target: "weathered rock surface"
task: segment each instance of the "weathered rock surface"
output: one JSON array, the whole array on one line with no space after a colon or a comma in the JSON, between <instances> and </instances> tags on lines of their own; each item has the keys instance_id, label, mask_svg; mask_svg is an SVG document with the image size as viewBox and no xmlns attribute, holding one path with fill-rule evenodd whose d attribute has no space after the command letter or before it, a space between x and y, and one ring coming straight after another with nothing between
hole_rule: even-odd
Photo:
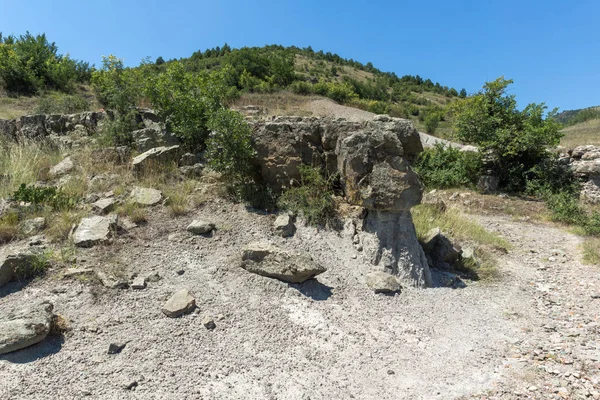
<instances>
[{"instance_id":1,"label":"weathered rock surface","mask_svg":"<svg viewBox=\"0 0 600 400\"><path fill-rule=\"evenodd\" d=\"M296 230L294 223L294 219L291 215L287 214L283 214L278 216L274 222L273 226L276 233L277 234L283 237L289 237L293 236Z\"/></svg>"},{"instance_id":2,"label":"weathered rock surface","mask_svg":"<svg viewBox=\"0 0 600 400\"><path fill-rule=\"evenodd\" d=\"M162 201L162 192L156 189L139 187L134 187L130 195L130 198L133 203L143 206L152 206L156 205Z\"/></svg>"},{"instance_id":3,"label":"weathered rock surface","mask_svg":"<svg viewBox=\"0 0 600 400\"><path fill-rule=\"evenodd\" d=\"M307 254L294 254L283 250L267 242L254 242L246 246L242 253L242 268L250 272L263 276L273 278L292 283L301 283L318 275L326 271L326 268L320 265L316 262Z\"/></svg>"},{"instance_id":4,"label":"weathered rock surface","mask_svg":"<svg viewBox=\"0 0 600 400\"><path fill-rule=\"evenodd\" d=\"M79 247L89 247L109 241L118 227L118 219L116 215L107 217L97 216L82 219L75 231L73 236L74 244Z\"/></svg>"},{"instance_id":5,"label":"weathered rock surface","mask_svg":"<svg viewBox=\"0 0 600 400\"><path fill-rule=\"evenodd\" d=\"M428 232L422 244L424 251L431 259L436 267L441 268L447 268L459 260L460 254L459 250L455 248L450 240L443 234L439 228L435 228Z\"/></svg>"},{"instance_id":6,"label":"weathered rock surface","mask_svg":"<svg viewBox=\"0 0 600 400\"><path fill-rule=\"evenodd\" d=\"M499 184L499 178L495 176L489 175L484 175L479 178L477 185L478 189L483 193L488 194L494 193L497 191Z\"/></svg>"},{"instance_id":7,"label":"weathered rock surface","mask_svg":"<svg viewBox=\"0 0 600 400\"><path fill-rule=\"evenodd\" d=\"M370 273L366 277L366 283L368 287L372 289L376 293L392 293L400 291L401 287L396 277L395 276L382 271L378 271Z\"/></svg>"},{"instance_id":8,"label":"weathered rock surface","mask_svg":"<svg viewBox=\"0 0 600 400\"><path fill-rule=\"evenodd\" d=\"M36 263L38 255L33 251L27 248L21 247L9 247L0 247L0 287L22 276L25 277L30 275Z\"/></svg>"},{"instance_id":9,"label":"weathered rock surface","mask_svg":"<svg viewBox=\"0 0 600 400\"><path fill-rule=\"evenodd\" d=\"M570 158L567 159L577 177L584 181L581 192L581 199L592 204L600 204L600 146L590 145L576 147L569 152Z\"/></svg>"},{"instance_id":10,"label":"weathered rock surface","mask_svg":"<svg viewBox=\"0 0 600 400\"><path fill-rule=\"evenodd\" d=\"M161 124L157 124L154 126L143 128L132 132L132 136L139 152L145 152L153 148L166 146L167 147L175 145L179 145L180 141L174 136L170 134L159 125Z\"/></svg>"},{"instance_id":11,"label":"weathered rock surface","mask_svg":"<svg viewBox=\"0 0 600 400\"><path fill-rule=\"evenodd\" d=\"M98 200L96 202L92 203L92 208L96 211L102 214L105 214L113 210L115 202L116 202L114 198L106 198Z\"/></svg>"},{"instance_id":12,"label":"weathered rock surface","mask_svg":"<svg viewBox=\"0 0 600 400\"><path fill-rule=\"evenodd\" d=\"M50 169L49 173L51 177L57 177L68 174L69 173L74 169L74 164L70 156L65 158L61 162L54 166Z\"/></svg>"},{"instance_id":13,"label":"weathered rock surface","mask_svg":"<svg viewBox=\"0 0 600 400\"><path fill-rule=\"evenodd\" d=\"M176 292L171 297L162 308L162 312L167 316L171 318L176 318L184 314L192 312L196 306L195 299L189 292L187 289L181 289Z\"/></svg>"},{"instance_id":14,"label":"weathered rock surface","mask_svg":"<svg viewBox=\"0 0 600 400\"><path fill-rule=\"evenodd\" d=\"M194 220L187 226L187 231L197 235L206 234L212 232L215 228L215 224L213 223L201 220Z\"/></svg>"},{"instance_id":15,"label":"weathered rock surface","mask_svg":"<svg viewBox=\"0 0 600 400\"><path fill-rule=\"evenodd\" d=\"M53 308L52 304L48 303L42 303L25 306L17 309L0 309L0 354L3 354L15 351L28 347L44 340L51 330L54 316L52 312Z\"/></svg>"},{"instance_id":16,"label":"weathered rock surface","mask_svg":"<svg viewBox=\"0 0 600 400\"><path fill-rule=\"evenodd\" d=\"M45 228L46 224L46 219L43 217L36 217L38 218L28 219L24 221L20 224L21 231L27 236L34 235L38 233Z\"/></svg>"},{"instance_id":17,"label":"weathered rock surface","mask_svg":"<svg viewBox=\"0 0 600 400\"><path fill-rule=\"evenodd\" d=\"M153 169L162 164L169 162L176 162L180 152L180 148L177 144L173 146L165 147L165 146L153 148L135 157L132 161L132 167L134 172L139 174Z\"/></svg>"},{"instance_id":18,"label":"weathered rock surface","mask_svg":"<svg viewBox=\"0 0 600 400\"><path fill-rule=\"evenodd\" d=\"M298 167L304 163L325 169L329 173L339 173L345 196L352 205L364 207L368 213L359 236L366 244L364 248L373 263L416 286L427 286L431 284L429 268L422 250L418 243L409 209L421 201L422 185L410 165L423 149L419 135L410 121L384 116L377 116L372 120L361 122L353 122L325 118L279 117L273 120L254 123L254 135L257 160L263 179L276 191L300 179ZM364 247L357 241L356 246Z\"/></svg>"}]
</instances>

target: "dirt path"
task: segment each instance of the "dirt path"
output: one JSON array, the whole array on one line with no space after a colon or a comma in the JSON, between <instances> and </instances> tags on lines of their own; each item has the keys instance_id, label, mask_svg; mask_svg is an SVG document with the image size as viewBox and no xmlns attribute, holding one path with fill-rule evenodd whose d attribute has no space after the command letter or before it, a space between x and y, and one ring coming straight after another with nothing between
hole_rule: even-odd
<instances>
[{"instance_id":1,"label":"dirt path","mask_svg":"<svg viewBox=\"0 0 600 400\"><path fill-rule=\"evenodd\" d=\"M563 387L571 393L598 385L598 301L589 296L600 288L598 269L578 263L577 238L554 228L495 217L478 217L484 225L507 236L516 247L502 260L503 280L493 284L472 283L465 289L407 289L394 297L375 295L367 289L363 281L370 264L355 252L350 238L301 226L293 239L274 239L271 234L272 216L250 213L240 205L219 202L202 207L197 217L214 221L219 229L213 238L191 237L184 230L192 216L173 219L160 208L152 214L148 224L119 239L113 246L80 251L77 264L101 270L121 269L123 275L159 273L163 278L141 291L100 288L88 282L53 278L37 281L17 291L11 284L0 290L0 307L46 298L54 303L55 311L67 317L73 329L63 340L51 339L23 351L0 357L0 399L38 399L57 398L140 399L421 399L490 398L551 398L553 389ZM308 251L329 270L316 281L293 286L247 273L237 265L238 254L247 242L268 237L283 247ZM196 294L198 312L178 319L168 319L159 311L167 298L182 286ZM109 343L130 341L121 354L107 355ZM205 314L215 317L217 328L209 332L200 323ZM135 380L135 391L123 388Z\"/></svg>"}]
</instances>

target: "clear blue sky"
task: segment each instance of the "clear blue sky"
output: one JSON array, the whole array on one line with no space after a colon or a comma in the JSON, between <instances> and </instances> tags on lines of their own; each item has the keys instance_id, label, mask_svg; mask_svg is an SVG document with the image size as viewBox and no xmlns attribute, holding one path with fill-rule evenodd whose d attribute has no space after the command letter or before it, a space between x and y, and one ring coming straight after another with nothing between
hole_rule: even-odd
<instances>
[{"instance_id":1,"label":"clear blue sky","mask_svg":"<svg viewBox=\"0 0 600 400\"><path fill-rule=\"evenodd\" d=\"M233 47L275 44L306 46L333 52L365 63L370 61L381 70L421 76L458 89L465 87L469 93L478 90L484 82L502 75L515 80L512 90L522 108L528 102L545 102L550 106L566 109L600 105L600 0L439 0L403 1L327 0L279 1L107 0L94 2L82 0L3 0L0 9L0 29L4 34L37 33L45 32L59 47L59 51L98 65L102 55L114 54L124 59L127 65L136 65L146 56L169 59L189 56L194 51L227 43Z\"/></svg>"}]
</instances>

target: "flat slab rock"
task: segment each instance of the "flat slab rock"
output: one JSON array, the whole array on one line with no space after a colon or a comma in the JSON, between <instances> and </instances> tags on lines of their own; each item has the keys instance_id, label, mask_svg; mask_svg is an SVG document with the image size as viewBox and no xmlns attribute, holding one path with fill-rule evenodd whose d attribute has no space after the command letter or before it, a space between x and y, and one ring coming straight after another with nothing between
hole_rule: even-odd
<instances>
[{"instance_id":1,"label":"flat slab rock","mask_svg":"<svg viewBox=\"0 0 600 400\"><path fill-rule=\"evenodd\" d=\"M146 206L152 206L157 204L162 201L162 192L156 189L139 187L134 187L130 195L130 200L139 205Z\"/></svg>"},{"instance_id":2,"label":"flat slab rock","mask_svg":"<svg viewBox=\"0 0 600 400\"><path fill-rule=\"evenodd\" d=\"M267 242L253 242L246 246L242 253L242 268L252 273L267 277L273 278L292 283L301 283L318 275L326 271L326 268L314 261L311 256L307 254L287 252Z\"/></svg>"},{"instance_id":3,"label":"flat slab rock","mask_svg":"<svg viewBox=\"0 0 600 400\"><path fill-rule=\"evenodd\" d=\"M51 329L54 317L52 304L46 302L27 306L17 309L0 309L0 354L4 354L25 348L40 342L45 339Z\"/></svg>"},{"instance_id":4,"label":"flat slab rock","mask_svg":"<svg viewBox=\"0 0 600 400\"><path fill-rule=\"evenodd\" d=\"M109 217L97 216L82 219L79 225L76 229L73 236L74 244L79 247L89 247L106 242L110 239L117 227L118 223L118 219L116 215L108 216Z\"/></svg>"},{"instance_id":5,"label":"flat slab rock","mask_svg":"<svg viewBox=\"0 0 600 400\"><path fill-rule=\"evenodd\" d=\"M192 312L196 306L195 299L189 292L187 289L180 289L172 295L172 296L165 304L162 309L162 312L167 316L171 318L176 318L182 315Z\"/></svg>"}]
</instances>

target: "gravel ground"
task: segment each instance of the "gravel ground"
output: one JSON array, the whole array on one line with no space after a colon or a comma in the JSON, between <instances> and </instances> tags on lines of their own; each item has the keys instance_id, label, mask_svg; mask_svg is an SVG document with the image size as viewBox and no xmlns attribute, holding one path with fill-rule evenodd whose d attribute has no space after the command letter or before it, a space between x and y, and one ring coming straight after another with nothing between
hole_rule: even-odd
<instances>
[{"instance_id":1,"label":"gravel ground","mask_svg":"<svg viewBox=\"0 0 600 400\"><path fill-rule=\"evenodd\" d=\"M293 239L275 238L270 230L275 216L248 212L244 207L220 201L206 205L194 215L173 219L161 207L154 210L147 224L118 239L113 245L79 251L78 264L123 275L160 273L162 279L143 290L108 289L84 280L64 280L51 276L18 289L14 283L0 289L0 307L46 298L54 303L56 312L68 319L73 330L62 339L52 338L28 349L0 357L0 399L96 398L101 399L185 399L208 398L233 399L452 399L462 397L516 398L516 392L536 398L550 398L556 384L561 384L566 372L579 374L582 387L598 386L598 302L589 295L599 288L598 268L583 266L576 261L579 238L548 226L512 222L498 217L479 217L482 223L502 233L515 244L515 250L502 258L503 279L495 284L471 283L464 289L437 288L422 290L406 288L397 296L375 295L366 288L363 277L371 267L354 248L351 240L339 234L300 226ZM245 243L266 238L285 248L308 251L329 270L314 281L295 286L248 273L238 266L238 256ZM196 296L198 312L176 319L167 318L159 311L172 292L186 287ZM184 229L193 217L215 222L218 228L213 237L190 236ZM106 354L111 342L129 342L121 354ZM214 317L217 327L210 332L200 323L205 315ZM560 249L566 256L546 263L542 261ZM557 358L538 359L552 350ZM133 390L126 389L133 381L138 383ZM546 390L545 382L552 382L552 389ZM575 392L575 384L565 387Z\"/></svg>"}]
</instances>

